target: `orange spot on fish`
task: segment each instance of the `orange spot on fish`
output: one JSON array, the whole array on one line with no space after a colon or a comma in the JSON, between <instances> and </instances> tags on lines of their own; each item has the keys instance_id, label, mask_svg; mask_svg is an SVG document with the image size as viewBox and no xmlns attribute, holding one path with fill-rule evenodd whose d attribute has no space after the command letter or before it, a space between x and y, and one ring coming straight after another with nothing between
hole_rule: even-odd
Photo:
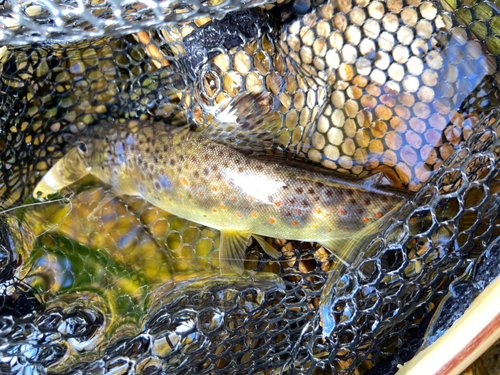
<instances>
[{"instance_id":1,"label":"orange spot on fish","mask_svg":"<svg viewBox=\"0 0 500 375\"><path fill-rule=\"evenodd\" d=\"M212 191L217 192L218 188L216 186L212 186Z\"/></svg>"},{"instance_id":2,"label":"orange spot on fish","mask_svg":"<svg viewBox=\"0 0 500 375\"><path fill-rule=\"evenodd\" d=\"M275 202L275 204L278 208L279 207L281 206L281 202L277 201L279 202Z\"/></svg>"},{"instance_id":3,"label":"orange spot on fish","mask_svg":"<svg viewBox=\"0 0 500 375\"><path fill-rule=\"evenodd\" d=\"M256 212L252 212L251 214L253 217L257 217L257 213Z\"/></svg>"},{"instance_id":4,"label":"orange spot on fish","mask_svg":"<svg viewBox=\"0 0 500 375\"><path fill-rule=\"evenodd\" d=\"M273 224L276 222L275 219L271 218L268 218L268 221Z\"/></svg>"},{"instance_id":5,"label":"orange spot on fish","mask_svg":"<svg viewBox=\"0 0 500 375\"><path fill-rule=\"evenodd\" d=\"M319 207L318 209L317 207L316 212L318 215L322 214L322 211Z\"/></svg>"},{"instance_id":6,"label":"orange spot on fish","mask_svg":"<svg viewBox=\"0 0 500 375\"><path fill-rule=\"evenodd\" d=\"M237 212L234 214L238 217L241 217L243 215L239 212Z\"/></svg>"},{"instance_id":7,"label":"orange spot on fish","mask_svg":"<svg viewBox=\"0 0 500 375\"><path fill-rule=\"evenodd\" d=\"M223 210L224 210L227 208L223 205L218 206Z\"/></svg>"},{"instance_id":8,"label":"orange spot on fish","mask_svg":"<svg viewBox=\"0 0 500 375\"><path fill-rule=\"evenodd\" d=\"M184 185L188 186L189 184L187 180L183 178L182 177L181 181Z\"/></svg>"},{"instance_id":9,"label":"orange spot on fish","mask_svg":"<svg viewBox=\"0 0 500 375\"><path fill-rule=\"evenodd\" d=\"M366 217L363 217L362 221L363 219L363 222L367 222L370 220Z\"/></svg>"},{"instance_id":10,"label":"orange spot on fish","mask_svg":"<svg viewBox=\"0 0 500 375\"><path fill-rule=\"evenodd\" d=\"M171 202L172 202L172 198L167 199Z\"/></svg>"},{"instance_id":11,"label":"orange spot on fish","mask_svg":"<svg viewBox=\"0 0 500 375\"><path fill-rule=\"evenodd\" d=\"M316 224L312 225L313 230L314 229L317 229L318 228L318 224Z\"/></svg>"},{"instance_id":12,"label":"orange spot on fish","mask_svg":"<svg viewBox=\"0 0 500 375\"><path fill-rule=\"evenodd\" d=\"M196 201L192 201L193 205L197 205L199 203Z\"/></svg>"},{"instance_id":13,"label":"orange spot on fish","mask_svg":"<svg viewBox=\"0 0 500 375\"><path fill-rule=\"evenodd\" d=\"M294 211L295 215L300 215L301 214L301 210L297 209Z\"/></svg>"},{"instance_id":14,"label":"orange spot on fish","mask_svg":"<svg viewBox=\"0 0 500 375\"><path fill-rule=\"evenodd\" d=\"M384 215L380 212L377 212L375 215L377 219L379 219Z\"/></svg>"},{"instance_id":15,"label":"orange spot on fish","mask_svg":"<svg viewBox=\"0 0 500 375\"><path fill-rule=\"evenodd\" d=\"M326 218L330 215L328 214L324 214L323 217Z\"/></svg>"},{"instance_id":16,"label":"orange spot on fish","mask_svg":"<svg viewBox=\"0 0 500 375\"><path fill-rule=\"evenodd\" d=\"M248 200L252 202L254 201L254 198L252 196L248 196Z\"/></svg>"},{"instance_id":17,"label":"orange spot on fish","mask_svg":"<svg viewBox=\"0 0 500 375\"><path fill-rule=\"evenodd\" d=\"M237 198L233 196L231 196L230 199L232 202L236 202L237 200Z\"/></svg>"},{"instance_id":18,"label":"orange spot on fish","mask_svg":"<svg viewBox=\"0 0 500 375\"><path fill-rule=\"evenodd\" d=\"M349 231L348 227L344 227L344 231Z\"/></svg>"},{"instance_id":19,"label":"orange spot on fish","mask_svg":"<svg viewBox=\"0 0 500 375\"><path fill-rule=\"evenodd\" d=\"M186 206L184 205L181 207L184 209L186 209Z\"/></svg>"},{"instance_id":20,"label":"orange spot on fish","mask_svg":"<svg viewBox=\"0 0 500 375\"><path fill-rule=\"evenodd\" d=\"M291 224L292 222L292 225L297 226L299 225L299 222L296 220L292 220Z\"/></svg>"},{"instance_id":21,"label":"orange spot on fish","mask_svg":"<svg viewBox=\"0 0 500 375\"><path fill-rule=\"evenodd\" d=\"M203 198L204 196L204 192L200 191L198 194L199 196Z\"/></svg>"},{"instance_id":22,"label":"orange spot on fish","mask_svg":"<svg viewBox=\"0 0 500 375\"><path fill-rule=\"evenodd\" d=\"M347 211L345 209L341 209L339 212L340 215L343 216L347 215Z\"/></svg>"},{"instance_id":23,"label":"orange spot on fish","mask_svg":"<svg viewBox=\"0 0 500 375\"><path fill-rule=\"evenodd\" d=\"M327 232L331 232L333 230L329 229L328 228Z\"/></svg>"},{"instance_id":24,"label":"orange spot on fish","mask_svg":"<svg viewBox=\"0 0 500 375\"><path fill-rule=\"evenodd\" d=\"M182 194L178 194L178 198L182 198Z\"/></svg>"},{"instance_id":25,"label":"orange spot on fish","mask_svg":"<svg viewBox=\"0 0 500 375\"><path fill-rule=\"evenodd\" d=\"M410 222L414 222L415 220L415 218L412 218L408 221Z\"/></svg>"},{"instance_id":26,"label":"orange spot on fish","mask_svg":"<svg viewBox=\"0 0 500 375\"><path fill-rule=\"evenodd\" d=\"M217 211L217 210L213 208L212 211L214 213L218 212Z\"/></svg>"}]
</instances>

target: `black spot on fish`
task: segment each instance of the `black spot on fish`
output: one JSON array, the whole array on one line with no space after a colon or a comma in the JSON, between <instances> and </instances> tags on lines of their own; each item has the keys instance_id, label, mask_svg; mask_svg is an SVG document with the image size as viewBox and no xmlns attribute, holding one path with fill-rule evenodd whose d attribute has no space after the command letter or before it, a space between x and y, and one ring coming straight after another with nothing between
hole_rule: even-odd
<instances>
[{"instance_id":1,"label":"black spot on fish","mask_svg":"<svg viewBox=\"0 0 500 375\"><path fill-rule=\"evenodd\" d=\"M325 187L324 186L324 184L320 182L316 182L316 186L319 188Z\"/></svg>"},{"instance_id":2,"label":"black spot on fish","mask_svg":"<svg viewBox=\"0 0 500 375\"><path fill-rule=\"evenodd\" d=\"M352 199L350 200L351 204L356 205L357 203L358 202L354 199Z\"/></svg>"},{"instance_id":3,"label":"black spot on fish","mask_svg":"<svg viewBox=\"0 0 500 375\"><path fill-rule=\"evenodd\" d=\"M297 194L302 194L303 193L303 189L299 187L299 188L296 189Z\"/></svg>"},{"instance_id":4,"label":"black spot on fish","mask_svg":"<svg viewBox=\"0 0 500 375\"><path fill-rule=\"evenodd\" d=\"M168 146L166 145L163 146L163 151L166 152L168 151Z\"/></svg>"},{"instance_id":5,"label":"black spot on fish","mask_svg":"<svg viewBox=\"0 0 500 375\"><path fill-rule=\"evenodd\" d=\"M224 168L228 168L229 166L228 162L223 162L222 164Z\"/></svg>"},{"instance_id":6,"label":"black spot on fish","mask_svg":"<svg viewBox=\"0 0 500 375\"><path fill-rule=\"evenodd\" d=\"M285 185L281 188L284 190L288 189L288 187L289 186Z\"/></svg>"},{"instance_id":7,"label":"black spot on fish","mask_svg":"<svg viewBox=\"0 0 500 375\"><path fill-rule=\"evenodd\" d=\"M334 193L333 194L333 190L332 189L328 189L325 193L326 197L328 198L332 198Z\"/></svg>"},{"instance_id":8,"label":"black spot on fish","mask_svg":"<svg viewBox=\"0 0 500 375\"><path fill-rule=\"evenodd\" d=\"M308 193L312 195L316 193L315 192L314 189L310 188L308 191Z\"/></svg>"},{"instance_id":9,"label":"black spot on fish","mask_svg":"<svg viewBox=\"0 0 500 375\"><path fill-rule=\"evenodd\" d=\"M388 202L388 197L383 195L381 198L382 202L384 202L384 203Z\"/></svg>"},{"instance_id":10,"label":"black spot on fish","mask_svg":"<svg viewBox=\"0 0 500 375\"><path fill-rule=\"evenodd\" d=\"M212 164L211 168L212 168L213 171L217 171L218 170L218 166L216 164Z\"/></svg>"},{"instance_id":11,"label":"black spot on fish","mask_svg":"<svg viewBox=\"0 0 500 375\"><path fill-rule=\"evenodd\" d=\"M224 154L224 153L221 149L218 153L218 156L222 157Z\"/></svg>"},{"instance_id":12,"label":"black spot on fish","mask_svg":"<svg viewBox=\"0 0 500 375\"><path fill-rule=\"evenodd\" d=\"M242 168L238 168L238 172L241 173L245 172L244 171L244 169Z\"/></svg>"},{"instance_id":13,"label":"black spot on fish","mask_svg":"<svg viewBox=\"0 0 500 375\"><path fill-rule=\"evenodd\" d=\"M173 166L176 164L175 160L174 159L170 159L170 165Z\"/></svg>"},{"instance_id":14,"label":"black spot on fish","mask_svg":"<svg viewBox=\"0 0 500 375\"><path fill-rule=\"evenodd\" d=\"M204 154L203 159L205 161L209 161L210 157L208 154Z\"/></svg>"},{"instance_id":15,"label":"black spot on fish","mask_svg":"<svg viewBox=\"0 0 500 375\"><path fill-rule=\"evenodd\" d=\"M347 190L347 194L350 196L353 196L354 194L353 190Z\"/></svg>"},{"instance_id":16,"label":"black spot on fish","mask_svg":"<svg viewBox=\"0 0 500 375\"><path fill-rule=\"evenodd\" d=\"M199 172L197 171L196 170L193 174L193 175L196 179L199 178Z\"/></svg>"},{"instance_id":17,"label":"black spot on fish","mask_svg":"<svg viewBox=\"0 0 500 375\"><path fill-rule=\"evenodd\" d=\"M297 201L296 198L291 198L289 202L290 202L291 205L295 205Z\"/></svg>"},{"instance_id":18,"label":"black spot on fish","mask_svg":"<svg viewBox=\"0 0 500 375\"><path fill-rule=\"evenodd\" d=\"M235 163L238 164L242 163L241 162L241 159L237 159L239 158L235 159Z\"/></svg>"},{"instance_id":19,"label":"black spot on fish","mask_svg":"<svg viewBox=\"0 0 500 375\"><path fill-rule=\"evenodd\" d=\"M303 206L308 207L310 206L310 202L307 200L303 200Z\"/></svg>"},{"instance_id":20,"label":"black spot on fish","mask_svg":"<svg viewBox=\"0 0 500 375\"><path fill-rule=\"evenodd\" d=\"M370 199L366 198L364 200L364 204L367 206L369 206L371 203Z\"/></svg>"}]
</instances>

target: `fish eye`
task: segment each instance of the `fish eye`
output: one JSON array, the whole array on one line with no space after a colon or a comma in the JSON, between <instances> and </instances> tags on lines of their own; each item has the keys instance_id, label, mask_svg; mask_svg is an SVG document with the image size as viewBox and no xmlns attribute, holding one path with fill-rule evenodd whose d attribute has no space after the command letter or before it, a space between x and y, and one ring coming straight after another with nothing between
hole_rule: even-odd
<instances>
[{"instance_id":1,"label":"fish eye","mask_svg":"<svg viewBox=\"0 0 500 375\"><path fill-rule=\"evenodd\" d=\"M85 154L86 153L88 152L88 149L85 143L80 141L77 146L80 151Z\"/></svg>"}]
</instances>

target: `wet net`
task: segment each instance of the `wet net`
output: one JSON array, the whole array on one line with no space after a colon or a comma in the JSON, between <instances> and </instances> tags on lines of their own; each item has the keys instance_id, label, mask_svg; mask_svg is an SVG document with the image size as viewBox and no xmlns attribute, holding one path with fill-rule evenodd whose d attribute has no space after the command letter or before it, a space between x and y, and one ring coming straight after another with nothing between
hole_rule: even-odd
<instances>
[{"instance_id":1,"label":"wet net","mask_svg":"<svg viewBox=\"0 0 500 375\"><path fill-rule=\"evenodd\" d=\"M383 170L397 186L419 191L390 225L351 266L335 275L334 294L320 316L319 301L334 258L317 244L272 239L282 256L277 260L270 259L253 243L248 251L246 268L269 279L230 279L218 277L218 232L176 217L135 198L117 197L94 181L84 181L57 202L13 211L21 221L8 216L1 225L0 290L0 373L28 372L81 374L124 373L242 373L391 374L418 349L431 313L453 282L464 275L498 236L498 193L499 153L497 95L498 18L495 4L405 1L341 2L337 5L301 3L266 10L254 8L230 15L234 23L200 18L212 5L224 13L229 4L164 4L160 6L129 4L120 14L118 3L89 4L83 21L47 2L34 9L4 3L5 15L24 14L18 25L5 22L3 39L21 47L2 47L0 169L0 190L3 208L17 207L28 197L37 182L84 129L120 119L147 119L216 129L213 136L227 143L241 145L217 114L229 108L243 125L255 123L256 113L269 115L278 126L261 128L272 135L275 149L337 171L363 177ZM120 36L112 36L158 25L150 20L161 21L164 28ZM35 44L36 38L63 39L65 43ZM372 28L357 33L367 21L375 21L380 31ZM102 26L111 19L122 22L123 28ZM326 29L343 43L325 37ZM34 227L35 238L25 226ZM27 16L37 20L28 25Z\"/></svg>"}]
</instances>

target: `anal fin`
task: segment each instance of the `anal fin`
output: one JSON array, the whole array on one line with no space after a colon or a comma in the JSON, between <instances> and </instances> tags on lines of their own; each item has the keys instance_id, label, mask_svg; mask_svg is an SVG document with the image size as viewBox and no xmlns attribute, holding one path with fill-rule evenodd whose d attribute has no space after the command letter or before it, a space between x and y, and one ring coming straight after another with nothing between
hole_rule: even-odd
<instances>
[{"instance_id":1,"label":"anal fin","mask_svg":"<svg viewBox=\"0 0 500 375\"><path fill-rule=\"evenodd\" d=\"M254 235L252 235L262 248L266 254L273 258L273 259L277 259L280 257L280 253L267 242L262 236L253 234Z\"/></svg>"},{"instance_id":2,"label":"anal fin","mask_svg":"<svg viewBox=\"0 0 500 375\"><path fill-rule=\"evenodd\" d=\"M247 246L251 236L251 232L240 231L228 229L221 229L221 238L219 252L220 269L222 275L232 274L241 275L244 271L244 264Z\"/></svg>"},{"instance_id":3,"label":"anal fin","mask_svg":"<svg viewBox=\"0 0 500 375\"><path fill-rule=\"evenodd\" d=\"M328 240L324 240L319 242L324 248L332 253L341 262L345 265L349 266L353 259L349 259L353 257L348 255L350 254L345 254L348 252L346 248L346 239L330 239Z\"/></svg>"}]
</instances>

